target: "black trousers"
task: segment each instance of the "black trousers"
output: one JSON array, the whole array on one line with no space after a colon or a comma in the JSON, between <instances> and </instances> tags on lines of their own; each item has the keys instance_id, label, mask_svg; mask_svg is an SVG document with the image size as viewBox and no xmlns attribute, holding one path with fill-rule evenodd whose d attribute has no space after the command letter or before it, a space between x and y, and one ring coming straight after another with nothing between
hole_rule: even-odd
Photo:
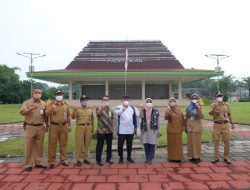
<instances>
[{"instance_id":1,"label":"black trousers","mask_svg":"<svg viewBox=\"0 0 250 190\"><path fill-rule=\"evenodd\" d=\"M131 158L132 146L133 142L133 138L134 134L118 134L118 154L121 160L122 158L123 160L123 148L125 140L126 140L127 152L127 158Z\"/></svg>"},{"instance_id":2,"label":"black trousers","mask_svg":"<svg viewBox=\"0 0 250 190\"><path fill-rule=\"evenodd\" d=\"M104 141L106 141L107 147L107 155L106 160L107 162L111 160L112 156L112 145L113 133L107 133L105 134L97 134L97 138L96 153L96 160L97 162L101 162L102 154L103 149Z\"/></svg>"}]
</instances>

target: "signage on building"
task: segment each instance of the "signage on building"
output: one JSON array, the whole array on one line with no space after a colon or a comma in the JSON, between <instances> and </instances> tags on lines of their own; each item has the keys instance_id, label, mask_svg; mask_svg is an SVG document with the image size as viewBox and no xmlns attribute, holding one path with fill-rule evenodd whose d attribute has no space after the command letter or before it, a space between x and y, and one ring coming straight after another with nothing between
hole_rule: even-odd
<instances>
[{"instance_id":1,"label":"signage on building","mask_svg":"<svg viewBox=\"0 0 250 190\"><path fill-rule=\"evenodd\" d=\"M125 62L125 58L109 58L108 60L107 58L107 62L112 63L124 63ZM134 58L134 59L129 58L128 61L130 63L143 63L143 59L138 58Z\"/></svg>"}]
</instances>

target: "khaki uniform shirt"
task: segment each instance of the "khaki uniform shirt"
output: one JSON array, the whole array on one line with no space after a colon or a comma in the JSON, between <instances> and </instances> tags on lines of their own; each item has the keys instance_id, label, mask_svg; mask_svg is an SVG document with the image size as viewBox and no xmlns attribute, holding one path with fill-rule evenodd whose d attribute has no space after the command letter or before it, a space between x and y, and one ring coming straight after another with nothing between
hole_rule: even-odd
<instances>
[{"instance_id":1,"label":"khaki uniform shirt","mask_svg":"<svg viewBox=\"0 0 250 190\"><path fill-rule=\"evenodd\" d=\"M176 107L174 110L167 108L167 111L165 113L165 119L168 120L167 128L167 132L170 133L182 133L184 125L185 125L184 118L184 117L179 108Z\"/></svg>"},{"instance_id":2,"label":"khaki uniform shirt","mask_svg":"<svg viewBox=\"0 0 250 190\"><path fill-rule=\"evenodd\" d=\"M43 124L45 121L45 115L44 111L46 106L46 103L44 101L40 100L38 101L32 98L24 102L21 108L20 113L24 110L27 109L29 109L30 106L33 106L38 104L39 106L38 108L34 109L28 114L23 117L25 117L24 122L29 125Z\"/></svg>"},{"instance_id":3,"label":"khaki uniform shirt","mask_svg":"<svg viewBox=\"0 0 250 190\"><path fill-rule=\"evenodd\" d=\"M55 107L51 113L50 118L50 123L54 123L61 124L67 123L69 118L70 118L70 112L68 103L64 101L59 102L55 101L53 101L47 105L46 109L50 110L54 107L52 106L55 105Z\"/></svg>"},{"instance_id":4,"label":"khaki uniform shirt","mask_svg":"<svg viewBox=\"0 0 250 190\"><path fill-rule=\"evenodd\" d=\"M102 110L102 115L100 116L97 115L98 119L98 128L97 132L101 134L109 133L113 133L114 127L114 111L109 107L106 108ZM99 108L98 107L97 112L101 110L101 108Z\"/></svg>"},{"instance_id":5,"label":"khaki uniform shirt","mask_svg":"<svg viewBox=\"0 0 250 190\"><path fill-rule=\"evenodd\" d=\"M229 122L232 122L231 113L231 111L229 105L227 103L223 102L224 103L215 103L211 104L211 108L209 113L212 117L213 115L213 121L221 122L225 121Z\"/></svg>"},{"instance_id":6,"label":"khaki uniform shirt","mask_svg":"<svg viewBox=\"0 0 250 190\"><path fill-rule=\"evenodd\" d=\"M93 108L90 106L86 107L80 107L76 108L76 124L90 124L93 128L94 126L94 121Z\"/></svg>"},{"instance_id":7,"label":"khaki uniform shirt","mask_svg":"<svg viewBox=\"0 0 250 190\"><path fill-rule=\"evenodd\" d=\"M186 121L187 119L186 126L186 130L189 132L202 132L202 123L201 119L205 118L204 117L203 112L202 114L202 109L200 108L201 109L196 109L197 111L197 119L195 119L188 115L188 111L186 114Z\"/></svg>"}]
</instances>

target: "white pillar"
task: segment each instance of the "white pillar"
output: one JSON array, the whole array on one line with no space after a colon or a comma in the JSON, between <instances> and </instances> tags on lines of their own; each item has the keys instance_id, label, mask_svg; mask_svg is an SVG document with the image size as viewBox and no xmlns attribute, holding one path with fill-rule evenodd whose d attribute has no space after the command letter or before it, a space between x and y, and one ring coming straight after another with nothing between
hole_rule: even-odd
<instances>
[{"instance_id":1,"label":"white pillar","mask_svg":"<svg viewBox=\"0 0 250 190\"><path fill-rule=\"evenodd\" d=\"M109 95L109 83L107 79L105 82L105 95Z\"/></svg>"},{"instance_id":2,"label":"white pillar","mask_svg":"<svg viewBox=\"0 0 250 190\"><path fill-rule=\"evenodd\" d=\"M178 99L182 99L182 82L180 80L178 83Z\"/></svg>"},{"instance_id":3,"label":"white pillar","mask_svg":"<svg viewBox=\"0 0 250 190\"><path fill-rule=\"evenodd\" d=\"M169 98L173 97L172 90L172 83L169 83Z\"/></svg>"},{"instance_id":4,"label":"white pillar","mask_svg":"<svg viewBox=\"0 0 250 190\"><path fill-rule=\"evenodd\" d=\"M142 100L145 100L146 96L145 98L145 80L142 80Z\"/></svg>"},{"instance_id":5,"label":"white pillar","mask_svg":"<svg viewBox=\"0 0 250 190\"><path fill-rule=\"evenodd\" d=\"M72 81L69 81L68 88L69 86L69 100L72 100Z\"/></svg>"}]
</instances>

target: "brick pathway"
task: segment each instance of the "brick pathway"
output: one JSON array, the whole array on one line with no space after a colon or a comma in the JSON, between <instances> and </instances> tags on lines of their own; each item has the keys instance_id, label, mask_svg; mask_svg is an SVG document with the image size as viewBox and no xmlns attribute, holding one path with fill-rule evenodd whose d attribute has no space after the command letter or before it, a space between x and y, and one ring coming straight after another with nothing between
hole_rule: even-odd
<instances>
[{"instance_id":1,"label":"brick pathway","mask_svg":"<svg viewBox=\"0 0 250 190\"><path fill-rule=\"evenodd\" d=\"M151 165L146 165L142 163L132 164L121 164L105 165L102 167L95 165L84 165L79 168L76 167L72 164L67 168L63 166L59 166L52 170L46 169L34 169L31 173L23 172L22 163L10 163L0 164L0 190L16 189L35 190L63 190L71 189L76 190L148 190L189 189L250 189L250 161L235 161L229 166L221 162L216 164L213 164L209 162L202 162L196 165L189 163L154 163Z\"/></svg>"},{"instance_id":2,"label":"brick pathway","mask_svg":"<svg viewBox=\"0 0 250 190\"><path fill-rule=\"evenodd\" d=\"M133 150L132 156L137 163L133 164L117 164L118 158L116 150L113 154L113 159L116 164L110 165L105 165L101 167L95 164L89 165L84 165L79 168L74 166L75 160L75 154L68 155L70 163L70 167L58 166L54 170L44 169L34 169L29 173L23 171L23 157L8 158L0 159L0 190L44 190L65 190L69 189L78 190L142 190L194 189L250 189L250 161L248 161L250 157L250 131L249 126L236 125L234 132L236 136L236 140L231 142L231 155L232 164L228 165L223 162L213 164L210 162L213 158L213 145L211 142L202 144L202 162L196 165L186 161L189 159L186 156L187 148L184 144L185 161L182 163L168 163L166 159L167 152L165 148L157 148L155 162L151 165L143 164L144 158L144 154L143 150ZM1 138L4 131L11 131L15 135L22 134L22 126L18 125L0 126ZM204 130L211 130L212 123L208 121L204 121ZM95 154L91 153L91 162L94 163ZM220 146L220 153L222 157L223 143Z\"/></svg>"}]
</instances>

